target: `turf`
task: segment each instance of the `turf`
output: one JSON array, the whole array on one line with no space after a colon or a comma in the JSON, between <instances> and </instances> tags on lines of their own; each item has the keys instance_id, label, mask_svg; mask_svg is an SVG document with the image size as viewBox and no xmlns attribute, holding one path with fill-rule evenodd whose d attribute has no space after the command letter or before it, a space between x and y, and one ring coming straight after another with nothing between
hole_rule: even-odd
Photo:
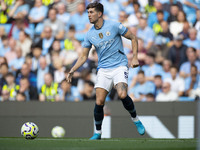
<instances>
[{"instance_id":1,"label":"turf","mask_svg":"<svg viewBox=\"0 0 200 150\"><path fill-rule=\"evenodd\" d=\"M126 138L120 139L104 139L97 141L91 141L87 139L77 139L65 138L61 139L45 138L37 138L33 140L27 140L23 138L0 138L0 150L196 150L197 144L197 140L195 139L130 139Z\"/></svg>"}]
</instances>

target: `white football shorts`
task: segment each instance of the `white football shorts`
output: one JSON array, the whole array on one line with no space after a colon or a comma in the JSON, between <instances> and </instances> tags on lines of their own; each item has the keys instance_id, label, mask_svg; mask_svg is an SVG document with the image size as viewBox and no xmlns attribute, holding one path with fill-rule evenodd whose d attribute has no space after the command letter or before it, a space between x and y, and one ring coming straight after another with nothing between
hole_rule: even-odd
<instances>
[{"instance_id":1,"label":"white football shorts","mask_svg":"<svg viewBox=\"0 0 200 150\"><path fill-rule=\"evenodd\" d=\"M95 88L102 88L108 91L109 92L113 86L114 84L114 86L118 83L122 82L127 84L128 82L128 73L129 71L127 67L125 66L118 66L120 67L109 69L100 68L100 69L98 70L97 77L95 85Z\"/></svg>"}]
</instances>

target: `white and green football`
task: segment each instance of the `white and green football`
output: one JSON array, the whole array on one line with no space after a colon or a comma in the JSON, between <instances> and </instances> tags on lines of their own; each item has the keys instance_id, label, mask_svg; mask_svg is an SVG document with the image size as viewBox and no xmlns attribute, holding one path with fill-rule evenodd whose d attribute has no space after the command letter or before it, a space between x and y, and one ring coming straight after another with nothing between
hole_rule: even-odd
<instances>
[{"instance_id":1,"label":"white and green football","mask_svg":"<svg viewBox=\"0 0 200 150\"><path fill-rule=\"evenodd\" d=\"M60 138L64 137L65 133L65 129L63 127L59 126L55 126L52 130L51 133L54 138Z\"/></svg>"},{"instance_id":2,"label":"white and green football","mask_svg":"<svg viewBox=\"0 0 200 150\"><path fill-rule=\"evenodd\" d=\"M21 135L27 139L34 139L38 136L39 130L38 126L36 124L32 122L27 122L23 124L21 128Z\"/></svg>"}]
</instances>

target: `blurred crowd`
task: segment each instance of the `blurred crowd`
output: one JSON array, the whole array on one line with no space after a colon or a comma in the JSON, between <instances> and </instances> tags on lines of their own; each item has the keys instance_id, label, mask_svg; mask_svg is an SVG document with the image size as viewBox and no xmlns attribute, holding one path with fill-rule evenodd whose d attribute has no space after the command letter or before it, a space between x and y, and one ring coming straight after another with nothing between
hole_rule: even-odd
<instances>
[{"instance_id":1,"label":"blurred crowd","mask_svg":"<svg viewBox=\"0 0 200 150\"><path fill-rule=\"evenodd\" d=\"M95 93L94 86L96 78L98 59L97 54L94 47L91 48L88 59L85 64L74 73L72 83L68 83L65 78L70 69L75 63L82 50L82 44L85 35L91 26L88 19L86 7L91 1L85 0L0 0L0 101L28 101L32 100L41 101L80 101L95 100ZM140 66L136 68L130 68L128 81L129 87L129 95L136 101L191 101L198 100L200 96L200 0L103 0L99 1L104 5L104 18L121 22L124 26L128 27L131 32L138 37L138 57ZM122 37L124 46L124 50L129 62L132 58L131 41ZM117 93L113 87L106 99L107 101L118 100Z\"/></svg>"}]
</instances>

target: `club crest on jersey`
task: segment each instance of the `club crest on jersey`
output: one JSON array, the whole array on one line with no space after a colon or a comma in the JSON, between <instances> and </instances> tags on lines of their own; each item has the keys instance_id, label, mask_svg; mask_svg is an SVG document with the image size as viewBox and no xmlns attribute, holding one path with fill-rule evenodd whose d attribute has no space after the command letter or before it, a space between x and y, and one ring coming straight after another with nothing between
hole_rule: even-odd
<instances>
[{"instance_id":1,"label":"club crest on jersey","mask_svg":"<svg viewBox=\"0 0 200 150\"><path fill-rule=\"evenodd\" d=\"M110 36L111 33L108 31L106 32L106 36Z\"/></svg>"},{"instance_id":2,"label":"club crest on jersey","mask_svg":"<svg viewBox=\"0 0 200 150\"><path fill-rule=\"evenodd\" d=\"M99 33L99 37L102 39L103 38L103 34L101 33Z\"/></svg>"}]
</instances>

